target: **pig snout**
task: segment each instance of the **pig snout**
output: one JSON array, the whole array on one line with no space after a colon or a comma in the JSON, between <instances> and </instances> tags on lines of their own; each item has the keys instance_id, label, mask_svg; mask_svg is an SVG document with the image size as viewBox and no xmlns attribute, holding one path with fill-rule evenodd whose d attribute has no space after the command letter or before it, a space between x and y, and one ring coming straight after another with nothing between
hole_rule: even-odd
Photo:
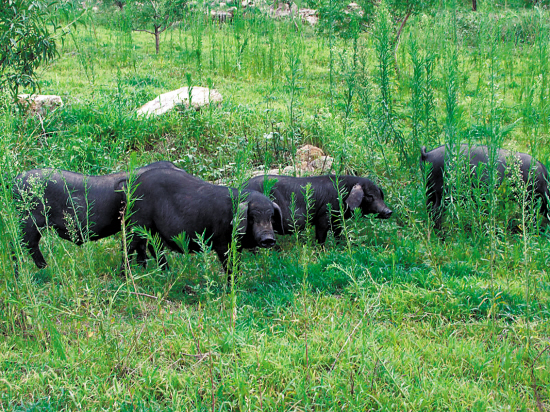
<instances>
[{"instance_id":1,"label":"pig snout","mask_svg":"<svg viewBox=\"0 0 550 412\"><path fill-rule=\"evenodd\" d=\"M265 225L263 228L259 228L255 233L255 238L256 242L260 247L265 248L270 248L274 246L276 242L275 237L274 230L270 227L265 227L269 225Z\"/></svg>"},{"instance_id":2,"label":"pig snout","mask_svg":"<svg viewBox=\"0 0 550 412\"><path fill-rule=\"evenodd\" d=\"M274 246L276 242L274 236L270 235L264 235L266 236L262 236L262 237L259 242L258 242L261 247L266 248L270 248Z\"/></svg>"},{"instance_id":3,"label":"pig snout","mask_svg":"<svg viewBox=\"0 0 550 412\"><path fill-rule=\"evenodd\" d=\"M271 224L269 223L263 223L255 224L253 228L254 239L257 245L263 248L270 248L274 246L276 242L275 238L275 234Z\"/></svg>"},{"instance_id":4,"label":"pig snout","mask_svg":"<svg viewBox=\"0 0 550 412\"><path fill-rule=\"evenodd\" d=\"M393 211L390 209L386 207L379 212L378 213L378 218L384 219L388 219L392 215Z\"/></svg>"}]
</instances>

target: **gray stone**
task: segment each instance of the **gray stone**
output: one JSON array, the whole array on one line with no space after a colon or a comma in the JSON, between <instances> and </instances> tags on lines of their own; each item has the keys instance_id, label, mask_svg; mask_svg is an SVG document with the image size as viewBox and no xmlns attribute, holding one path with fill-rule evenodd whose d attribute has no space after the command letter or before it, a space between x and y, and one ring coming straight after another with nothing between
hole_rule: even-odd
<instances>
[{"instance_id":1,"label":"gray stone","mask_svg":"<svg viewBox=\"0 0 550 412\"><path fill-rule=\"evenodd\" d=\"M283 18L297 15L298 7L293 3L289 4L285 2L280 2L275 10L273 5L270 7L269 12L270 16L277 18Z\"/></svg>"},{"instance_id":2,"label":"gray stone","mask_svg":"<svg viewBox=\"0 0 550 412\"><path fill-rule=\"evenodd\" d=\"M43 117L50 111L52 111L64 105L62 100L60 96L54 95L39 95L19 94L18 97L18 101L22 106L27 107L29 113L34 115L38 115Z\"/></svg>"},{"instance_id":3,"label":"gray stone","mask_svg":"<svg viewBox=\"0 0 550 412\"><path fill-rule=\"evenodd\" d=\"M310 24L311 25L315 25L317 24L319 20L318 11L313 9L302 8L300 9L299 10L299 15L301 18L302 22L306 22Z\"/></svg>"},{"instance_id":4,"label":"gray stone","mask_svg":"<svg viewBox=\"0 0 550 412\"><path fill-rule=\"evenodd\" d=\"M165 113L171 110L177 105L184 105L187 109L189 106L189 94L188 87L182 87L182 88L166 93L159 95L153 100L147 103L137 110L137 116L148 116L153 115L157 116ZM201 107L213 103L220 103L223 99L221 95L217 90L194 86L192 89L191 94L191 106L197 110Z\"/></svg>"}]
</instances>

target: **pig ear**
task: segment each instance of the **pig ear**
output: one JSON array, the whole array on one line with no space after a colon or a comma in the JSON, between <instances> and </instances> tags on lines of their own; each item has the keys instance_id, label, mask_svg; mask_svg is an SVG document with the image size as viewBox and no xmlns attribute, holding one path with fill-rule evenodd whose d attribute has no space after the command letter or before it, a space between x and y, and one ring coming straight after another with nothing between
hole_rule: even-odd
<instances>
[{"instance_id":1,"label":"pig ear","mask_svg":"<svg viewBox=\"0 0 550 412\"><path fill-rule=\"evenodd\" d=\"M237 233L242 234L246 233L246 231L248 224L248 203L244 202L241 202L238 207L237 213L234 217L232 223L233 226L235 223L235 221L238 225Z\"/></svg>"},{"instance_id":2,"label":"pig ear","mask_svg":"<svg viewBox=\"0 0 550 412\"><path fill-rule=\"evenodd\" d=\"M128 179L127 178L123 178L116 182L114 186L114 191L119 194L123 197L123 201L125 204L127 200L126 197L126 191L128 183Z\"/></svg>"},{"instance_id":3,"label":"pig ear","mask_svg":"<svg viewBox=\"0 0 550 412\"><path fill-rule=\"evenodd\" d=\"M124 178L117 181L114 186L114 190L117 191L121 191L125 190L128 182L127 178Z\"/></svg>"},{"instance_id":4,"label":"pig ear","mask_svg":"<svg viewBox=\"0 0 550 412\"><path fill-rule=\"evenodd\" d=\"M284 235L284 230L282 212L280 208L277 204L277 203L273 202L274 210L274 228L279 234Z\"/></svg>"},{"instance_id":5,"label":"pig ear","mask_svg":"<svg viewBox=\"0 0 550 412\"><path fill-rule=\"evenodd\" d=\"M353 210L358 207L361 203L364 195L363 190L360 184L357 184L353 186L353 187L345 201L345 202L350 209Z\"/></svg>"}]
</instances>

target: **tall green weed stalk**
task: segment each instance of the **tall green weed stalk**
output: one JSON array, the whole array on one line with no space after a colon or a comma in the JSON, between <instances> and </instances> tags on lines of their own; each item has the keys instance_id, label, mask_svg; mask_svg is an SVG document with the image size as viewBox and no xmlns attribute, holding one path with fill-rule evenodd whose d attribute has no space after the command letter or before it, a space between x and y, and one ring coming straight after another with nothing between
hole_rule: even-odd
<instances>
[{"instance_id":1,"label":"tall green weed stalk","mask_svg":"<svg viewBox=\"0 0 550 412\"><path fill-rule=\"evenodd\" d=\"M353 105L356 92L357 74L357 55L355 50L350 58L346 53L341 53L340 57L341 67L340 71L344 84L342 96L343 121L342 130L342 134L345 141L348 130L348 126L351 121L351 116L353 112Z\"/></svg>"},{"instance_id":2,"label":"tall green weed stalk","mask_svg":"<svg viewBox=\"0 0 550 412\"><path fill-rule=\"evenodd\" d=\"M338 4L336 0L328 0L327 11L327 19L329 22L328 34L329 56L329 89L330 103L330 107L334 112L335 79L334 54L335 32L337 5Z\"/></svg>"},{"instance_id":3,"label":"tall green weed stalk","mask_svg":"<svg viewBox=\"0 0 550 412\"><path fill-rule=\"evenodd\" d=\"M409 52L413 71L411 81L411 96L409 104L411 124L411 128L410 139L407 143L407 147L408 153L412 153L413 158L417 156L422 145L426 145L430 149L437 145L437 133L435 129L435 106L434 85L435 81L434 76L435 54L430 48L429 43L422 48L417 40L412 35L409 41Z\"/></svg>"},{"instance_id":4,"label":"tall green weed stalk","mask_svg":"<svg viewBox=\"0 0 550 412\"><path fill-rule=\"evenodd\" d=\"M287 53L288 67L285 76L286 80L285 87L288 97L287 105L289 120L289 136L291 151L294 155L301 134L300 129L301 114L299 97L303 87L303 65L300 56L303 52L303 49L298 41L294 41L289 44Z\"/></svg>"},{"instance_id":5,"label":"tall green weed stalk","mask_svg":"<svg viewBox=\"0 0 550 412\"><path fill-rule=\"evenodd\" d=\"M377 114L377 126L382 137L385 143L391 143L395 145L402 161L410 167L410 157L406 150L405 141L397 120L397 114L394 108L392 88L392 79L391 75L394 62L393 54L391 14L385 1L381 1L377 10L374 26L374 32L375 48L377 56L377 69L375 78L378 85Z\"/></svg>"},{"instance_id":6,"label":"tall green weed stalk","mask_svg":"<svg viewBox=\"0 0 550 412\"><path fill-rule=\"evenodd\" d=\"M548 13L545 14L541 7L537 7L536 10L537 30L535 42L535 46L538 53L538 70L540 79L539 104L540 117L544 132L549 133L550 111L550 77L549 79L550 59L549 47L550 39L550 29L547 23Z\"/></svg>"},{"instance_id":7,"label":"tall green weed stalk","mask_svg":"<svg viewBox=\"0 0 550 412\"><path fill-rule=\"evenodd\" d=\"M459 131L461 118L459 104L459 83L458 60L458 49L456 27L456 9L452 8L447 18L444 36L445 40L444 61L445 73L444 71L445 123L444 129L445 135L445 180L447 184L444 201L447 205L449 220L455 228L459 228L459 233L464 233L466 216L463 212L464 196L468 192L467 181L464 177L469 175L469 164L466 160L467 156L460 156L460 141Z\"/></svg>"},{"instance_id":8,"label":"tall green weed stalk","mask_svg":"<svg viewBox=\"0 0 550 412\"><path fill-rule=\"evenodd\" d=\"M373 163L372 159L373 153L380 152L382 156L387 176L391 176L391 171L386 152L386 146L377 124L376 119L376 110L373 95L373 88L368 69L368 57L365 51L359 55L360 72L358 72L357 93L360 99L359 109L364 120L365 132L361 134L364 152L365 161L369 163Z\"/></svg>"},{"instance_id":9,"label":"tall green weed stalk","mask_svg":"<svg viewBox=\"0 0 550 412\"><path fill-rule=\"evenodd\" d=\"M411 151L416 150L417 152L420 147L422 128L421 123L424 104L423 97L424 99L423 88L424 90L423 62L419 52L416 40L413 38L410 42L410 55L413 68L413 72L411 88L411 98L410 102L411 118L411 137L410 141Z\"/></svg>"},{"instance_id":10,"label":"tall green weed stalk","mask_svg":"<svg viewBox=\"0 0 550 412\"><path fill-rule=\"evenodd\" d=\"M3 137L0 141L0 163L2 172L0 174L0 233L2 237L0 244L0 269L3 274L0 286L0 332L7 335L16 334L21 330L25 328L26 320L24 309L27 295L31 292L29 282L30 275L23 265L23 257L26 252L23 248L20 241L20 224L14 202L12 190L13 178L17 173L14 167L17 163L14 155L14 149L11 137L12 133L8 120L11 114L8 106L1 105L0 110L0 125L3 131Z\"/></svg>"},{"instance_id":11,"label":"tall green weed stalk","mask_svg":"<svg viewBox=\"0 0 550 412\"><path fill-rule=\"evenodd\" d=\"M229 291L231 310L231 323L230 328L234 334L237 318L237 285L236 280L240 278L241 266L240 241L239 224L244 218L242 205L246 202L248 193L243 191L243 186L246 180L247 174L246 174L251 157L252 149L252 142L249 142L247 145L236 153L232 179L233 185L238 188L238 195L233 197L233 193L230 189L230 194L232 198L233 216L233 221L230 248L228 252L227 267L231 274L229 280Z\"/></svg>"}]
</instances>

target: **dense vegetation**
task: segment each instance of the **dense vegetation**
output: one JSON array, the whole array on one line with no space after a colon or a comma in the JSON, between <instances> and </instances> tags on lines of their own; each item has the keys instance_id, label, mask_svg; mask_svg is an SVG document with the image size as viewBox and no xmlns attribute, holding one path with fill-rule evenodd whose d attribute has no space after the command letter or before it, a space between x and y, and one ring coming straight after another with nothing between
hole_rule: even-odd
<instances>
[{"instance_id":1,"label":"dense vegetation","mask_svg":"<svg viewBox=\"0 0 550 412\"><path fill-rule=\"evenodd\" d=\"M528 152L549 166L550 12L513 3L494 6L478 1L478 12L472 12L470 2L436 5L410 16L395 52L396 23L392 9L381 2L367 22L346 34L338 24L323 24L321 31L296 21L270 19L260 12L237 13L231 24L216 24L199 9L190 9L186 19L162 33L159 55L149 34L133 31L129 17L115 6L85 13L85 23L58 44L59 59L39 72L41 93L62 95L66 105L43 118L24 115L5 94L0 105L0 231L0 404L3 410L271 410L546 410L550 404L550 327L549 228L535 207L523 208L526 197L521 187L490 186L484 195L468 193L461 173L453 174L443 232L434 234L426 212L424 178L419 166L419 146L431 148L443 143L470 142ZM278 238L280 249L243 253L236 285L229 290L215 254L168 255L171 271L161 271L152 260L146 270L134 266L125 278L118 275L122 234L78 247L50 233L40 243L50 267L38 271L18 241L18 219L11 192L13 177L35 167L53 167L97 175L123 170L165 159L204 179L238 187L254 169L293 165L297 146L307 143L316 144L335 159L334 172L369 176L382 186L394 216L388 221L357 217L345 223L343 240L330 238L323 248L314 243L312 232ZM157 118L136 118L135 109L159 94L185 85L218 88L224 103L198 111L181 109ZM21 273L14 277L13 249Z\"/></svg>"}]
</instances>

